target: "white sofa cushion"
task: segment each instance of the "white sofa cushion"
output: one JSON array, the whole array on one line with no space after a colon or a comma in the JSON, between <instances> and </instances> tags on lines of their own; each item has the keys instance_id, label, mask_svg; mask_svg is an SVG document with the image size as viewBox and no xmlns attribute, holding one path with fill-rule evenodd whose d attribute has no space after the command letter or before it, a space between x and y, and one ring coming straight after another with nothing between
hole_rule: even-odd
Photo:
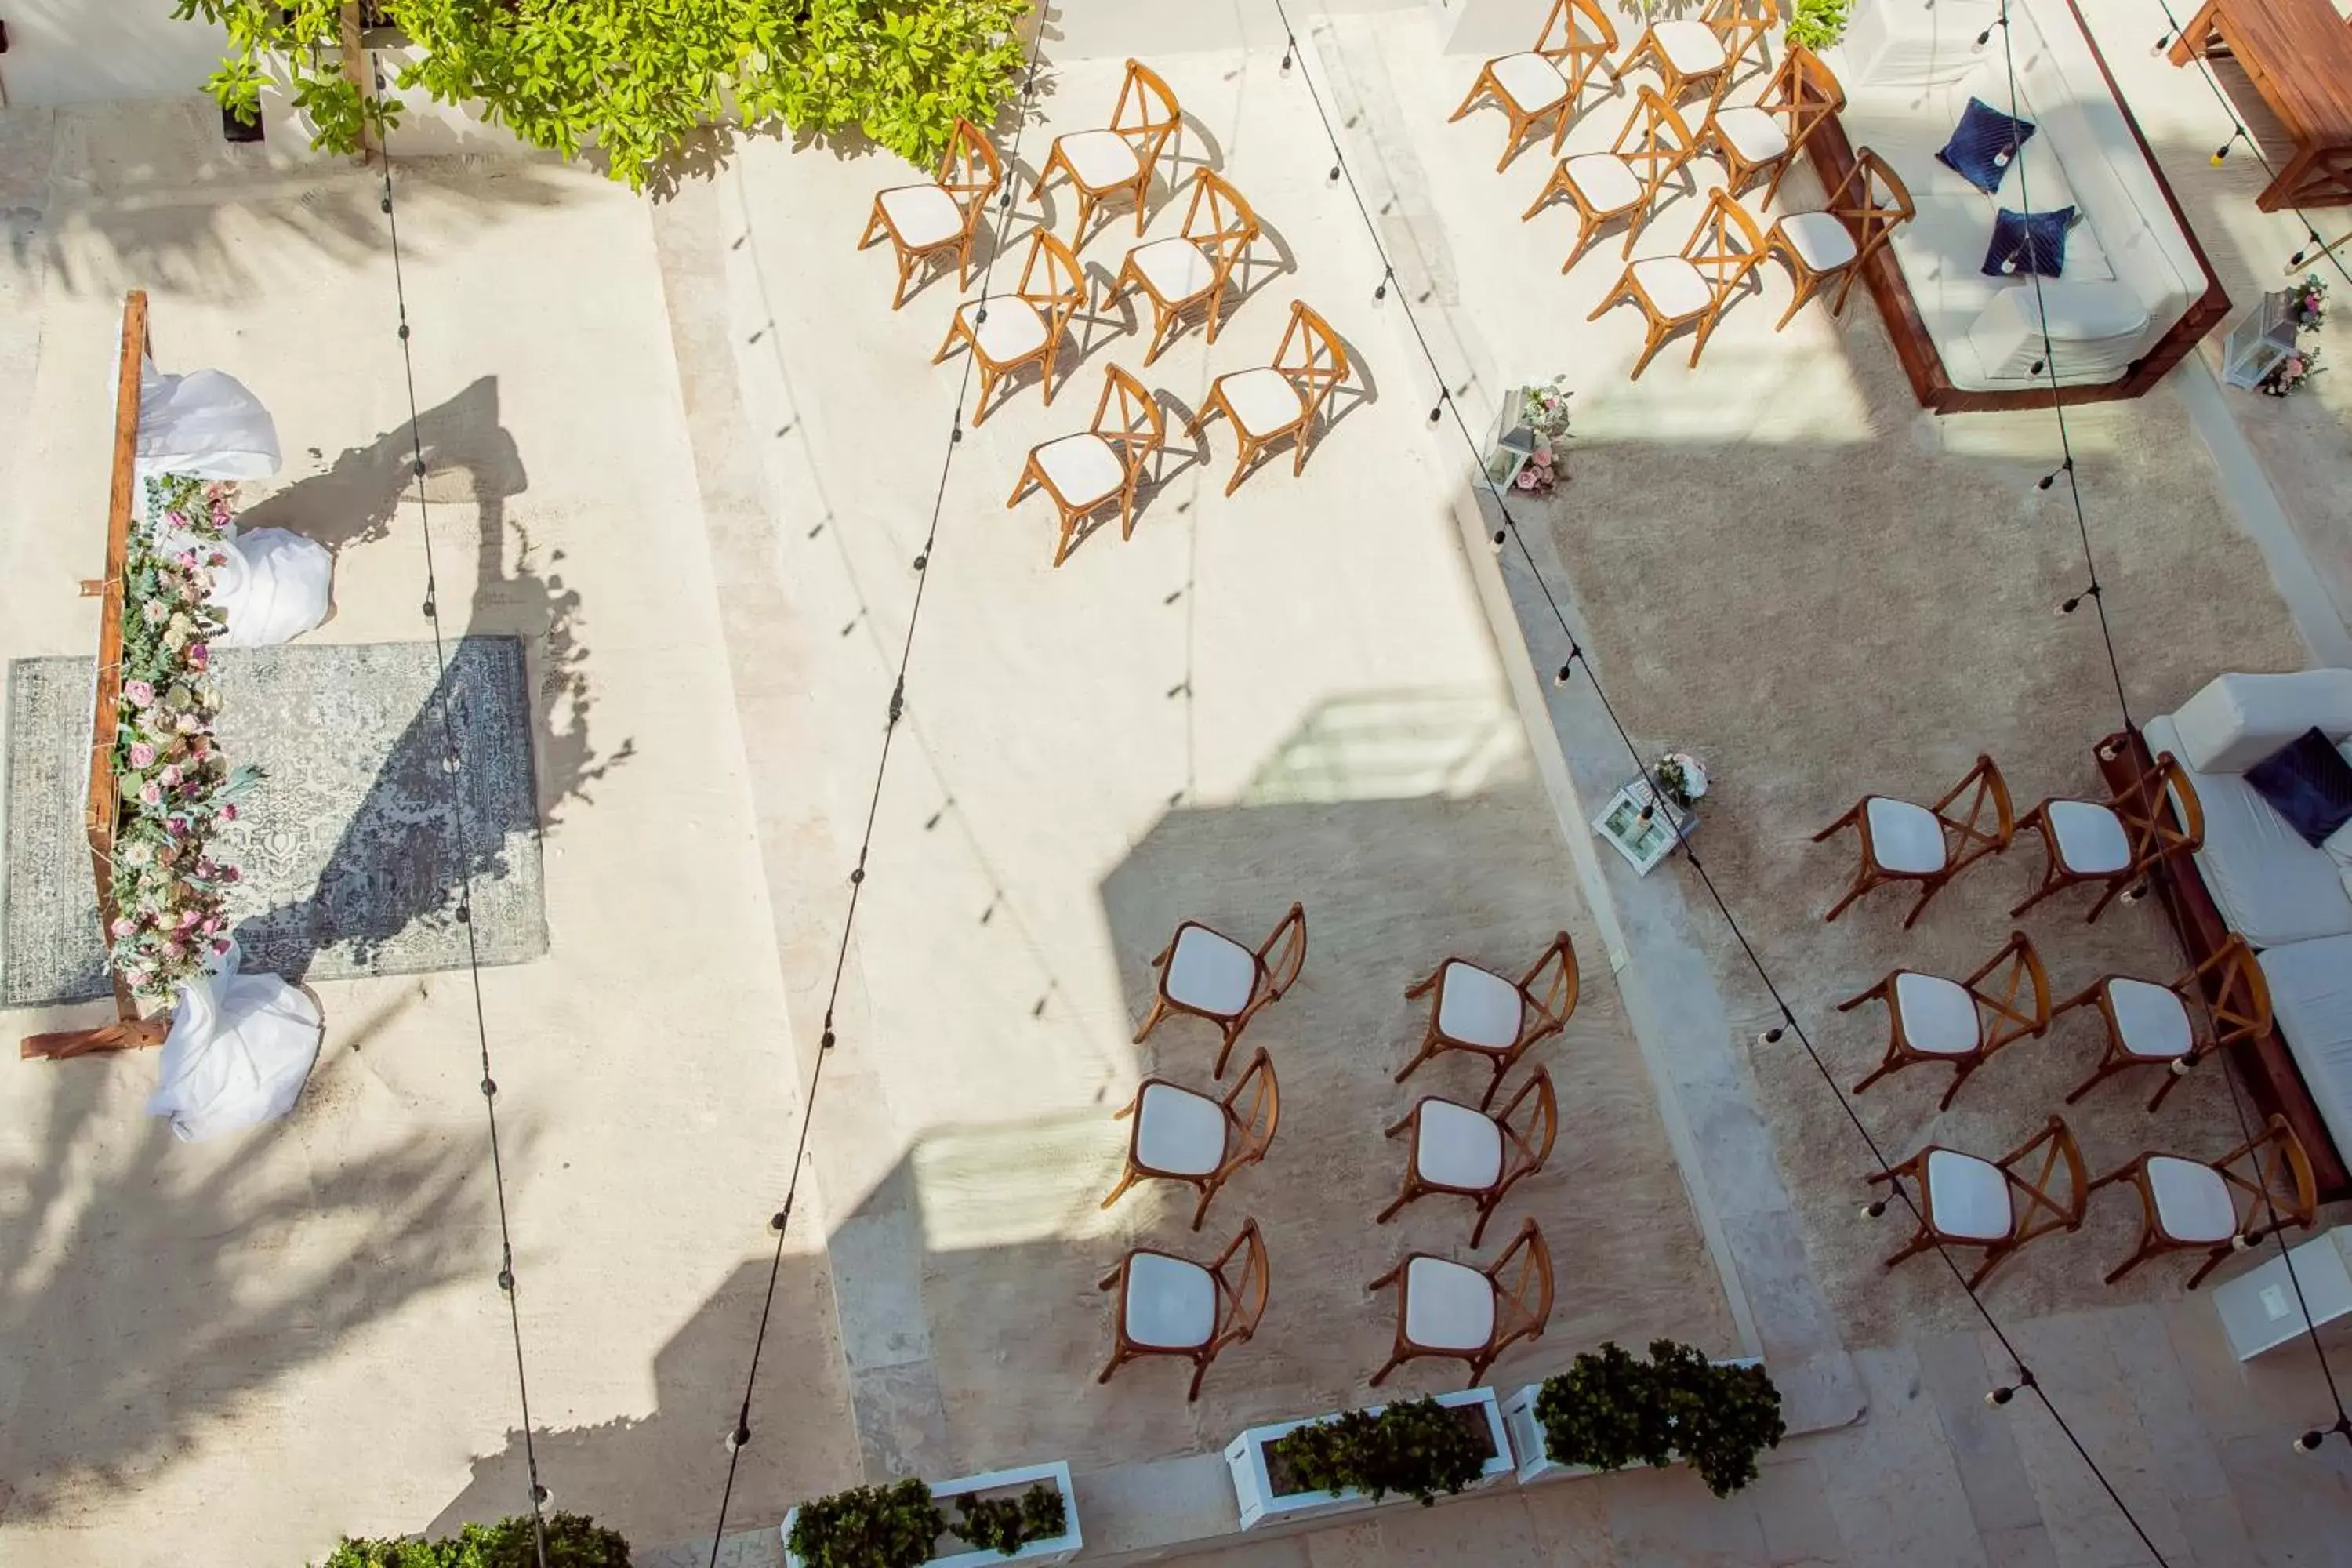
<instances>
[{"instance_id":1,"label":"white sofa cushion","mask_svg":"<svg viewBox=\"0 0 2352 1568\"><path fill-rule=\"evenodd\" d=\"M2149 720L2144 731L2151 752L2171 752L2182 760L2204 815L2204 843L2195 855L2196 865L2225 922L2260 949L2352 932L2352 895L2336 861L2304 840L2237 773L2206 773L2186 763L2187 747L2171 715Z\"/></svg>"},{"instance_id":2,"label":"white sofa cushion","mask_svg":"<svg viewBox=\"0 0 2352 1568\"><path fill-rule=\"evenodd\" d=\"M2178 739L2172 749L2186 766L2198 773L2241 773L2316 725L2337 745L2352 738L2352 669L2330 668L2282 674L2218 674L2170 716Z\"/></svg>"},{"instance_id":3,"label":"white sofa cushion","mask_svg":"<svg viewBox=\"0 0 2352 1568\"><path fill-rule=\"evenodd\" d=\"M2258 955L2272 997L2274 1020L2322 1119L2339 1150L2352 1148L2352 935L2329 937L2271 949Z\"/></svg>"}]
</instances>

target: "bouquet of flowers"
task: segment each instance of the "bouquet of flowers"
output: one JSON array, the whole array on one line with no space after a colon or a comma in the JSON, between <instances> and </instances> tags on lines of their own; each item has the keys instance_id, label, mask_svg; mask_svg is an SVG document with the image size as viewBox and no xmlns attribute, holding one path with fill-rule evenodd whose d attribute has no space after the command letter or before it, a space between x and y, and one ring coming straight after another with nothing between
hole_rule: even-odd
<instances>
[{"instance_id":1,"label":"bouquet of flowers","mask_svg":"<svg viewBox=\"0 0 2352 1568\"><path fill-rule=\"evenodd\" d=\"M1654 764L1651 771L1660 794L1675 807L1685 813L1693 809L1697 800L1707 793L1709 785L1706 774L1699 761L1686 752L1673 752L1667 753Z\"/></svg>"},{"instance_id":2,"label":"bouquet of flowers","mask_svg":"<svg viewBox=\"0 0 2352 1568\"><path fill-rule=\"evenodd\" d=\"M148 480L144 521L132 529L125 567L121 671L113 758L119 791L110 885L114 911L108 934L114 967L143 1002L166 999L176 983L200 973L206 958L228 949L226 888L238 879L236 869L215 861L208 849L217 824L236 818L236 798L257 775L251 768L232 771L212 735L220 698L209 673L210 642L226 626L207 602L231 512L228 486L174 476Z\"/></svg>"},{"instance_id":3,"label":"bouquet of flowers","mask_svg":"<svg viewBox=\"0 0 2352 1568\"><path fill-rule=\"evenodd\" d=\"M2288 313L2299 331L2316 331L2326 320L2325 300L2327 287L2316 273L2309 274L2291 292L2288 299Z\"/></svg>"},{"instance_id":4,"label":"bouquet of flowers","mask_svg":"<svg viewBox=\"0 0 2352 1568\"><path fill-rule=\"evenodd\" d=\"M2319 350L2314 345L2301 347L2276 364L2257 384L2257 390L2269 395L2283 397L2301 389L2318 370Z\"/></svg>"},{"instance_id":5,"label":"bouquet of flowers","mask_svg":"<svg viewBox=\"0 0 2352 1568\"><path fill-rule=\"evenodd\" d=\"M1559 462L1554 446L1570 438L1570 393L1564 375L1555 376L1549 383L1526 388L1522 394L1518 422L1534 434L1537 447L1513 483L1516 489L1536 495L1549 493L1559 479Z\"/></svg>"}]
</instances>

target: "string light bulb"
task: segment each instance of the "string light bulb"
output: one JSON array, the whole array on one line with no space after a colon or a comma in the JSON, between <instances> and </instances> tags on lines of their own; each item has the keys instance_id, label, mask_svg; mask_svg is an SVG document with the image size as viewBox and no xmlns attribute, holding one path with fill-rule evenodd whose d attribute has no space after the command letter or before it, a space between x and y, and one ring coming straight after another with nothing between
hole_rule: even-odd
<instances>
[{"instance_id":1,"label":"string light bulb","mask_svg":"<svg viewBox=\"0 0 2352 1568\"><path fill-rule=\"evenodd\" d=\"M1570 683L1573 674L1573 666L1572 661L1563 662L1558 668L1554 677L1554 686L1564 687Z\"/></svg>"},{"instance_id":2,"label":"string light bulb","mask_svg":"<svg viewBox=\"0 0 2352 1568\"><path fill-rule=\"evenodd\" d=\"M2210 155L2210 165L2216 167L2222 165L2231 149L2231 142L2225 142Z\"/></svg>"},{"instance_id":3,"label":"string light bulb","mask_svg":"<svg viewBox=\"0 0 2352 1568\"><path fill-rule=\"evenodd\" d=\"M2173 34L2168 30L2158 39L2151 51L2151 55L2162 55L2169 47L2173 38Z\"/></svg>"},{"instance_id":4,"label":"string light bulb","mask_svg":"<svg viewBox=\"0 0 2352 1568\"><path fill-rule=\"evenodd\" d=\"M1784 1037L1784 1027L1776 1025L1769 1027L1756 1035L1756 1044L1760 1047L1768 1047L1779 1043Z\"/></svg>"}]
</instances>

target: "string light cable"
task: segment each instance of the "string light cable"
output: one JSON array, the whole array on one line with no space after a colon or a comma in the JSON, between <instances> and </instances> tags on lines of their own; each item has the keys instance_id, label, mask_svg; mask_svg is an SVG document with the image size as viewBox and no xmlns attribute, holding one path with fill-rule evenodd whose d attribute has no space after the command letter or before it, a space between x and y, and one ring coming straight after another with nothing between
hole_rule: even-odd
<instances>
[{"instance_id":1,"label":"string light cable","mask_svg":"<svg viewBox=\"0 0 2352 1568\"><path fill-rule=\"evenodd\" d=\"M537 1568L548 1568L544 1508L551 1497L538 1468L519 1308L510 1215L497 1112L497 1093L483 996L478 943L472 920L472 871L467 855L464 758L450 713L448 654L439 609L430 506L425 482L429 468L422 448L421 425L397 217L388 120L380 111L370 117L377 132L382 168L380 208L387 222L412 450L410 468L426 572L422 613L431 630L437 673L435 701L444 751L444 775L448 784L453 856L459 876L459 902L453 913L465 931L483 1101L499 1229L500 1255L495 1283L505 1299L513 1352ZM377 53L371 49L368 59L378 95L386 86Z\"/></svg>"}]
</instances>

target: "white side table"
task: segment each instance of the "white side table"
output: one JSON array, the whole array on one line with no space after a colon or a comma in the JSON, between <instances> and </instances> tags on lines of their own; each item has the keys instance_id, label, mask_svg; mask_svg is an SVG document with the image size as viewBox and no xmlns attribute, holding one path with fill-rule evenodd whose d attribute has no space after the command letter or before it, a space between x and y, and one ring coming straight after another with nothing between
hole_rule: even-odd
<instances>
[{"instance_id":1,"label":"white side table","mask_svg":"<svg viewBox=\"0 0 2352 1568\"><path fill-rule=\"evenodd\" d=\"M1696 831L1696 819L1667 800L1658 799L1647 823L1642 820L1641 812L1654 800L1654 791L1646 775L1622 786L1591 823L1594 832L1615 847L1644 877L1675 846Z\"/></svg>"},{"instance_id":2,"label":"white side table","mask_svg":"<svg viewBox=\"0 0 2352 1568\"><path fill-rule=\"evenodd\" d=\"M2295 1284L2299 1281L2315 1328L2352 1313L2352 1230L2338 1228L2291 1248L2295 1278L2290 1281L2285 1259L2275 1254L2260 1266L2216 1289L2212 1296L2232 1350L2242 1362L2304 1337L2304 1313L2296 1300Z\"/></svg>"}]
</instances>

